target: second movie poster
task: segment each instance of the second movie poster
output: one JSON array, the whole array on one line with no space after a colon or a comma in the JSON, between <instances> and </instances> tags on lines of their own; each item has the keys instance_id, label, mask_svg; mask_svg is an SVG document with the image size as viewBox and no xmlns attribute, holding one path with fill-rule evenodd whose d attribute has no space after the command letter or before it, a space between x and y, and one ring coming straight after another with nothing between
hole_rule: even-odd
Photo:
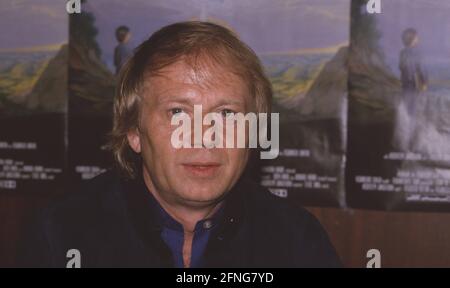
<instances>
[{"instance_id":1,"label":"second movie poster","mask_svg":"<svg viewBox=\"0 0 450 288\"><path fill-rule=\"evenodd\" d=\"M354 207L394 210L448 210L450 206L450 17L450 2L445 0L430 1L420 0L383 1L381 14L369 14L366 10L366 1L353 1L352 10L351 45L349 60L349 123L347 181L348 202Z\"/></svg>"}]
</instances>

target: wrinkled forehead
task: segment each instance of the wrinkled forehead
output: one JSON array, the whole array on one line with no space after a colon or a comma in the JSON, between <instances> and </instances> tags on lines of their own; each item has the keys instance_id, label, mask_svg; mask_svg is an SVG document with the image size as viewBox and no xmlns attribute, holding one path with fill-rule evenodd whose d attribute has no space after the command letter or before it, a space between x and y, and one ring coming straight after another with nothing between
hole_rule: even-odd
<instances>
[{"instance_id":1,"label":"wrinkled forehead","mask_svg":"<svg viewBox=\"0 0 450 288\"><path fill-rule=\"evenodd\" d=\"M220 63L212 61L209 59L197 59L195 60L187 58L188 59L181 59L163 68L156 72L147 74L145 78L144 87L147 95L151 97L157 97L173 90L181 89L194 90L206 92L220 92L220 94L231 97L245 97L246 103L252 100L249 84L244 75L238 71Z\"/></svg>"}]
</instances>

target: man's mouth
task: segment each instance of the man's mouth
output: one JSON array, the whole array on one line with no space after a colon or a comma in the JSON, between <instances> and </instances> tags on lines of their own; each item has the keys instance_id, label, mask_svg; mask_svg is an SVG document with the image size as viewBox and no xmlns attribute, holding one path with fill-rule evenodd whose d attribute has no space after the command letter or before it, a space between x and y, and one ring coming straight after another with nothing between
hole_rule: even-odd
<instances>
[{"instance_id":1,"label":"man's mouth","mask_svg":"<svg viewBox=\"0 0 450 288\"><path fill-rule=\"evenodd\" d=\"M191 163L185 163L181 165L188 171L188 172L194 176L205 177L210 177L215 175L219 169L221 165L220 163L214 162L193 162Z\"/></svg>"}]
</instances>

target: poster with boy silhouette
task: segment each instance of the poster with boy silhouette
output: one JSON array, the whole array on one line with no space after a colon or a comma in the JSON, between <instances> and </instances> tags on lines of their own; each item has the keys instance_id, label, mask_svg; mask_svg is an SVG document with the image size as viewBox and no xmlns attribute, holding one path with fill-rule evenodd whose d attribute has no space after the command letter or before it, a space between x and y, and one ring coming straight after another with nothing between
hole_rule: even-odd
<instances>
[{"instance_id":1,"label":"poster with boy silhouette","mask_svg":"<svg viewBox=\"0 0 450 288\"><path fill-rule=\"evenodd\" d=\"M25 193L38 194L58 192L63 191L66 144L65 136L67 97L67 64L68 52L67 45L68 37L67 32L68 18L64 6L52 0L26 0L22 1L0 1L0 26L2 30L0 34L0 192Z\"/></svg>"},{"instance_id":2,"label":"poster with boy silhouette","mask_svg":"<svg viewBox=\"0 0 450 288\"><path fill-rule=\"evenodd\" d=\"M381 14L368 14L365 8L366 2L354 0L352 6L351 47L349 58L349 121L347 180L347 199L351 206L368 208L408 210L413 209L450 209L450 17L450 2L443 0L436 1L408 0L384 1Z\"/></svg>"},{"instance_id":3,"label":"poster with boy silhouette","mask_svg":"<svg viewBox=\"0 0 450 288\"><path fill-rule=\"evenodd\" d=\"M105 14L96 14L96 7L90 5L92 1L82 1L82 13L69 15L69 33L70 37L69 48L70 55L69 64L69 86L68 117L68 174L71 182L75 183L90 179L103 172L112 165L112 160L105 148L108 133L112 125L112 106L116 83L115 67L108 66L105 62L105 55L111 55L101 47L97 38L100 32L97 17L104 21L110 21L110 17ZM124 49L119 49L118 53L119 64L122 65ZM115 39L118 35L112 31L108 37Z\"/></svg>"},{"instance_id":4,"label":"poster with boy silhouette","mask_svg":"<svg viewBox=\"0 0 450 288\"><path fill-rule=\"evenodd\" d=\"M253 167L256 180L279 196L292 198L306 204L316 204L338 206L344 203L345 128L347 103L347 82L346 63L348 48L350 20L350 0L317 1L313 0L278 1L241 1L219 0L186 2L181 0L153 1L86 0L82 3L84 12L80 15L71 16L71 39L69 123L69 159L74 178L88 179L112 164L103 148L111 121L111 108L118 71L132 49L145 40L154 32L166 25L181 21L194 20L210 21L224 26L232 30L257 53L265 67L274 89L273 112L280 113L280 153L277 159L265 160Z\"/></svg>"}]
</instances>

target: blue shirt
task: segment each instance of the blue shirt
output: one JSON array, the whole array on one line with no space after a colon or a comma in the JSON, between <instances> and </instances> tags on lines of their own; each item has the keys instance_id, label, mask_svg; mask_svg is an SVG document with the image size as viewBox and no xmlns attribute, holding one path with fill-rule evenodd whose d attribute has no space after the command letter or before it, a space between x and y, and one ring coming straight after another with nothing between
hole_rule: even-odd
<instances>
[{"instance_id":1,"label":"blue shirt","mask_svg":"<svg viewBox=\"0 0 450 288\"><path fill-rule=\"evenodd\" d=\"M157 218L162 229L161 232L161 237L171 251L175 268L184 268L183 253L184 231L183 226L166 212L157 201L150 192L147 192L151 195L153 208L157 213ZM204 253L209 239L212 232L218 225L220 219L223 213L223 204L216 213L211 217L197 222L194 230L194 234L192 243L190 264L190 268L197 268L202 267Z\"/></svg>"}]
</instances>

